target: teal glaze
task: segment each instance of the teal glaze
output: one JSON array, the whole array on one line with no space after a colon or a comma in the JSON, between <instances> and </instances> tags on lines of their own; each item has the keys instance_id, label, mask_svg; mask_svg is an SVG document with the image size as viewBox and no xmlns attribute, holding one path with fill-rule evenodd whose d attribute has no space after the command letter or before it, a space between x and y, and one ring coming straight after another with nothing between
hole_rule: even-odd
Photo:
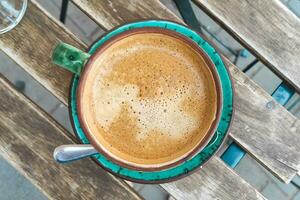
<instances>
[{"instance_id":1,"label":"teal glaze","mask_svg":"<svg viewBox=\"0 0 300 200\"><path fill-rule=\"evenodd\" d=\"M149 183L154 182L166 182L169 180L181 177L189 173L203 165L216 151L223 141L229 128L232 117L233 93L232 83L226 68L219 54L215 51L213 47L206 42L200 35L186 27L173 22L157 20L151 20L147 21L136 22L124 25L115 29L103 37L91 47L89 53L92 54L106 41L112 37L120 33L130 29L144 27L159 27L175 31L191 39L201 47L209 56L215 65L221 81L223 94L223 105L221 119L216 132L208 145L199 153L192 158L177 166L166 170L154 172L148 172L138 171L122 167L110 161L100 154L94 156L100 164L106 169L124 178L139 182L145 182ZM78 136L83 143L88 144L89 142L80 126L77 114L76 105L76 91L78 84L79 76L75 75L71 90L71 111L74 127Z\"/></svg>"},{"instance_id":2,"label":"teal glaze","mask_svg":"<svg viewBox=\"0 0 300 200\"><path fill-rule=\"evenodd\" d=\"M64 43L59 43L55 48L52 53L52 62L57 65L66 69L78 75L80 75L81 71L84 66L85 62L87 61L90 56L90 54L84 52L68 44Z\"/></svg>"}]
</instances>

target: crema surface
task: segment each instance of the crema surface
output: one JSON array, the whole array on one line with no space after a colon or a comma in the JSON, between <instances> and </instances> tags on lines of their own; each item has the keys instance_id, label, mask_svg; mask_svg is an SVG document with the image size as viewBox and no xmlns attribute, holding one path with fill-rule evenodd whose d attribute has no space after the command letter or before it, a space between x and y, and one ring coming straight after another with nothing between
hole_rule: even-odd
<instances>
[{"instance_id":1,"label":"crema surface","mask_svg":"<svg viewBox=\"0 0 300 200\"><path fill-rule=\"evenodd\" d=\"M213 77L203 58L191 47L186 43L174 37L159 33L141 33L126 37L114 43L95 58L91 64L90 69L83 84L83 88L81 96L81 105L83 112L83 118L89 130L97 141L106 149L106 153L130 163L149 165L159 165L180 159L195 148L203 140L216 116L217 106L217 94Z\"/></svg>"}]
</instances>

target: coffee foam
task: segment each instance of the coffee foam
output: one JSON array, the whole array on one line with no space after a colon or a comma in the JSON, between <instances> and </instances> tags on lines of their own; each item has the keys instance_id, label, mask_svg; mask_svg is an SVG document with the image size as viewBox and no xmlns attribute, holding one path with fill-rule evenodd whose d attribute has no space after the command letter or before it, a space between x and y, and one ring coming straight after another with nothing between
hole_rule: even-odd
<instances>
[{"instance_id":1,"label":"coffee foam","mask_svg":"<svg viewBox=\"0 0 300 200\"><path fill-rule=\"evenodd\" d=\"M102 53L94 62L86 81L82 95L83 101L84 119L88 127L95 137L111 155L126 160L130 163L147 164L159 164L172 161L187 154L203 139L215 117L216 111L216 93L213 78L205 62L193 49L183 42L169 36L157 33L145 33L130 36L115 43Z\"/></svg>"},{"instance_id":2,"label":"coffee foam","mask_svg":"<svg viewBox=\"0 0 300 200\"><path fill-rule=\"evenodd\" d=\"M138 139L144 139L147 135L147 134L153 130L157 130L171 137L180 138L184 136L184 134L192 131L197 128L198 120L186 113L178 109L181 105L185 97L185 93L191 93L187 89L181 90L184 92L180 92L168 97L164 97L164 96L149 100L139 98L139 88L134 85L128 85L122 86L116 85L112 85L109 87L100 89L99 92L93 95L94 100L98 103L94 107L97 119L98 122L103 126L105 131L109 131L109 126L119 114L123 105L125 104L130 107L129 111L132 116L136 116L138 120L136 125L139 130L137 135ZM118 96L118 99L114 99L113 96ZM94 92L98 89L94 88Z\"/></svg>"}]
</instances>

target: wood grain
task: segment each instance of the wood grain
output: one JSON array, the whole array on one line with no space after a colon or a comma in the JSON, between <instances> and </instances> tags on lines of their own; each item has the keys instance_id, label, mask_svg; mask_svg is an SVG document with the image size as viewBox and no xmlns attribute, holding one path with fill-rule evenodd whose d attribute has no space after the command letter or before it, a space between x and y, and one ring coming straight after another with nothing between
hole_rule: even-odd
<instances>
[{"instance_id":1,"label":"wood grain","mask_svg":"<svg viewBox=\"0 0 300 200\"><path fill-rule=\"evenodd\" d=\"M300 92L300 40L300 19L283 4L278 0L271 0L267 1L263 0L246 0L242 1L230 0L223 1L215 0L194 0L204 11L217 21L239 41L277 74L292 85Z\"/></svg>"},{"instance_id":2,"label":"wood grain","mask_svg":"<svg viewBox=\"0 0 300 200\"><path fill-rule=\"evenodd\" d=\"M211 187L203 186L203 184L199 191L203 192L206 194L210 194L210 196L207 195L207 197L222 199L223 194L227 194L226 197L233 199L241 192L240 190L236 190L232 193L227 191L231 191L232 186L235 187L235 186L240 189L243 189L248 196L247 198L252 199L262 199L262 196L252 187L248 184L246 183L238 176L224 165L224 163L220 162L218 158L213 158L212 162L208 163L207 167L202 171L201 177L205 179L210 183L212 183L212 188L214 189L219 188L218 193L217 191L214 195L214 190L211 190ZM13 145L9 148L14 150L13 152L6 150L5 150L6 154L5 153L7 159L11 160L11 162L13 162L15 167L17 167L20 171L24 171L25 165L28 164L29 160L34 159L35 159L32 155L31 157L25 156L29 159L24 160L25 164L23 164L18 160L22 158L17 157L17 150L13 149L15 143L12 143ZM36 140L33 140L34 144L30 143L29 142L29 147L25 148L25 144L20 144L23 140L22 141L14 139L20 137L19 135L23 135L18 133L17 135L9 134L15 137L12 140L16 142L16 144L22 148L24 148L24 152L21 156L25 158L24 154L30 154L31 156L33 150L32 147L37 144ZM39 181L43 180L44 176L40 177L38 176L39 180L35 180L34 177L37 176L36 173L39 173L40 171L36 171L36 168L32 168L33 171L27 172L24 172L26 176L33 182L42 190L45 185L40 184ZM56 135L52 136L52 134L55 134L55 132L51 130L49 130L48 126L49 125L45 126L45 130L50 133L51 131L51 135L55 141L59 141L60 144L64 143L68 143L68 141L64 141L67 139L62 139L58 136ZM218 169L222 172L226 172L226 174L224 178L216 178L216 176L211 176L210 178L210 174L215 174L214 169ZM65 87L68 83L65 81L61 83L63 85L57 84L51 84L50 87L54 87L50 90L52 91L58 91L61 89L56 87L61 87L59 86ZM54 168L61 167L59 170L67 170L67 172L63 172L65 173L69 173L68 169L64 169L65 166L61 166L54 163L49 159L50 160L48 164L50 166L54 165ZM38 132L40 131L35 128L31 129L27 126L31 126L35 127L37 126L36 124L30 125L31 124L25 125L28 124L21 123L22 126L26 126L29 130L30 131ZM31 66L30 70L35 70L38 66L33 63L35 62L30 62L31 65L25 66L26 67ZM37 73L33 73L34 78L35 77L39 77L40 76L44 78L43 73L38 73L41 72L37 70ZM191 187L190 189L194 190L194 197L198 198L197 197L198 193L198 188ZM22 110L17 110L23 113L28 113L28 112L32 113L34 112L30 111L25 112L24 110L29 109L22 105ZM12 141L11 138L4 140L3 144L0 142L0 148L1 144L5 145ZM57 93L55 94L60 95L61 99L65 99L67 95L68 94L61 93ZM51 196L53 190L50 188L44 192L49 195L46 196ZM30 4L29 7L32 9L39 9L39 7L34 4ZM52 19L48 19L50 20L47 23L49 28L48 29L51 33L51 27ZM30 12L40 16L42 11L35 10L34 12ZM46 146L41 145L43 144L39 144L38 148L36 150L40 150L39 148L49 148ZM63 29L62 28L60 33L59 30L57 34L64 34L67 32ZM8 125L4 127L5 131L10 128L12 124L9 123ZM16 108L15 104L11 105L6 105L11 109ZM29 104L30 107L34 107L34 105L26 100L25 103ZM10 56L14 58L15 57L21 55L14 55L13 53L9 53ZM76 173L76 175L81 174L85 166L81 168L80 172ZM48 81L50 82L53 80L49 79L44 79L43 83ZM165 187L173 187L172 184L174 183L171 183ZM52 175L56 178L58 177L53 173L57 173L53 171ZM78 167L79 163L80 162L77 163L73 163L78 165L75 166L75 168L80 168ZM191 176L192 180L194 180L193 177L197 178L198 180L198 176ZM64 131L60 131L63 132L59 134L61 134L68 135ZM36 137L39 141L39 142L43 139L39 139L42 137ZM70 40L74 37L71 34L69 38ZM29 53L25 51L23 55L24 56ZM51 119L46 119L52 123L54 123ZM22 130L22 133L24 130L19 127L18 126L18 130ZM181 195L188 195L183 191ZM16 32L16 38L17 40L19 35ZM18 94L18 96L22 96L13 91L14 95ZM198 182L197 182L197 187L202 183ZM173 189L169 189L168 192L169 190L172 194ZM38 56L42 56L44 52L40 52L42 53ZM25 140L29 139L29 135L28 137L26 136ZM59 145L57 144L52 147L51 151L53 150L54 146ZM65 183L61 184L64 188L65 184ZM57 194L60 198L62 194ZM25 63L21 63L21 66L24 67L23 65ZM39 26L38 22L37 24L36 22L36 26ZM12 127L16 127L15 123ZM85 175L85 173L84 172L81 176ZM17 116L16 114L13 114L13 116ZM29 115L34 117L36 115ZM56 125L58 125L56 123L55 127L58 128ZM34 27L34 30L38 28ZM16 103L16 100L12 101ZM7 114L5 114L5 117L7 117ZM16 124L18 122L15 119ZM216 180L219 182L215 182L215 178ZM57 193L60 193L60 191L57 191ZM116 191L111 192L114 194L115 192ZM37 120L42 122L42 120ZM25 171L28 170L27 167ZM6 149L6 146L3 148ZM61 171L60 174L63 174ZM30 31L29 29L26 31ZM40 35L37 37L41 37ZM20 116L22 120L22 116ZM15 118L9 117L13 119ZM0 136L0 140L1 141L1 137ZM125 198L121 198L119 199L123 199ZM61 72L64 73L64 71ZM26 175L28 173L30 174ZM178 187L177 192L179 188ZM60 26L59 29L61 28ZM48 69L51 70L53 69ZM7 109L6 107L5 110ZM84 161L87 162L89 161ZM107 176L109 175L104 175ZM51 178L50 181L52 180ZM98 190L101 191L103 190ZM176 197L175 193L174 194Z\"/></svg>"},{"instance_id":3,"label":"wood grain","mask_svg":"<svg viewBox=\"0 0 300 200\"><path fill-rule=\"evenodd\" d=\"M59 145L72 143L74 140L69 134L28 99L18 92L0 76L0 154L24 175L50 199L138 199L139 197L133 192L122 182L102 170L89 159L87 159L65 165L58 164L53 160L52 155L54 148ZM244 199L264 199L263 196L225 165L219 158L215 157L201 171L179 181L161 185L169 192L178 199L197 199L201 198L210 199ZM194 183L194 187L190 187L190 183ZM243 190L243 196L239 195ZM200 188L195 190L195 186Z\"/></svg>"},{"instance_id":4,"label":"wood grain","mask_svg":"<svg viewBox=\"0 0 300 200\"><path fill-rule=\"evenodd\" d=\"M46 63L41 65L37 64L39 57L48 57L51 50L58 40L62 40L83 49L86 47L81 43L69 32L52 18L48 18L48 14L39 8L33 0L31 2L25 17L20 24L12 32L1 36L0 48L5 50L6 53L15 60L33 76L66 103L68 92L66 91L69 85L68 79L69 73L52 65L49 59L45 59ZM284 119L277 113L286 112L281 106L277 106L276 109L266 113L263 109L266 99L264 96L260 97L261 93L272 99L248 78L242 75L235 66L231 67L238 72L233 74L235 83L239 80L243 83L243 87L237 87L236 92L236 103L239 103L238 109L244 106L251 107L252 113L246 113L241 109L243 116L243 120L261 120L260 115L267 117L270 121L264 121L265 127L272 127L271 131L283 129L279 127L292 127L291 122L295 120L293 116L286 114ZM285 160L285 163L280 166L281 162L269 156L269 152L262 151L253 139L248 141L246 134L235 138L236 131L233 131L232 136L241 144L256 158L270 169L278 169L273 165L278 165L280 170L272 171L287 182L295 174L294 170L287 171L288 166L295 166L294 162L299 164L299 160ZM46 34L44 30L45 28L48 35L56 35L59 39L51 38L46 45L48 45L47 51L36 51L33 47L31 51L26 51L32 44L28 42L23 42L22 46L18 46L23 50L15 49L16 43L22 42L24 34L19 34L25 32L29 36L33 30L36 38L47 38L50 36L43 36ZM267 132L263 126L257 126L252 123L244 122L238 126L239 121L235 120L233 124L233 129L238 130L241 125L248 125L254 139L257 134L270 134L278 134L278 137L291 138L289 130L283 130L283 132ZM150 1L154 9L150 12L154 14L148 18L158 18L155 16L165 15L165 19L172 19L177 18L172 13L166 12L166 8L157 1ZM134 1L124 2L123 7L128 8L134 17L137 9L142 16L142 4L138 4L140 7L136 9L135 4L129 4ZM277 142L270 138L270 144L274 150L273 155L280 155L281 148L288 148L279 146ZM102 12L101 8L93 8L98 12L91 12L90 14L95 19L102 19ZM299 153L298 145L293 148L289 148L288 153L293 150L293 154L298 151ZM116 12L111 14L110 18L119 18L117 7ZM51 74L53 70L57 70L56 76L47 76L47 73ZM248 96L252 101L243 102ZM245 126L239 132L245 134ZM103 26L110 28L107 21ZM33 37L33 44L38 43ZM94 6L87 2L85 5ZM24 23L29 24L29 26L21 25ZM246 88L248 93L242 92ZM250 98L252 96L258 97L254 99ZM296 125L296 132L300 132L299 131ZM100 24L102 21L95 21ZM34 56L30 53L34 51ZM25 58L30 56L30 60ZM287 141L286 146L290 145ZM240 114L237 112L236 117ZM52 79L60 79L58 81ZM200 188L193 188L196 190ZM78 3L79 1L73 1Z\"/></svg>"},{"instance_id":5,"label":"wood grain","mask_svg":"<svg viewBox=\"0 0 300 200\"><path fill-rule=\"evenodd\" d=\"M66 104L67 102L69 91L69 86L72 74L66 70L58 67L51 63L51 53L53 48L61 41L71 44L81 49L86 49L86 46L75 37L72 33L68 31L59 23L52 20L54 20L45 10L41 9L35 1L31 1L28 6L25 16L15 29L4 34L0 34L0 48L18 64L23 68L42 84L47 89L53 93L56 97Z\"/></svg>"},{"instance_id":6,"label":"wood grain","mask_svg":"<svg viewBox=\"0 0 300 200\"><path fill-rule=\"evenodd\" d=\"M47 116L48 115L17 91L0 76L0 154L8 161L50 199L110 199L140 199L138 195L124 182L107 173L96 165L91 159L85 159L79 162L74 162L71 164L62 165L55 162L52 156L55 147L64 144L74 143L74 138L70 138L69 134L56 122Z\"/></svg>"},{"instance_id":7,"label":"wood grain","mask_svg":"<svg viewBox=\"0 0 300 200\"><path fill-rule=\"evenodd\" d=\"M230 136L263 165L279 178L285 182L289 182L300 168L300 148L299 137L295 138L296 133L300 133L299 120L289 113L282 107L273 102L276 105L274 109L267 109L266 104L270 101L272 101L272 97L247 77L235 66L223 56L226 64L230 67L236 88L235 103L236 112L231 131ZM148 10L149 5L144 5L143 3L135 4L135 1L128 0L126 1L112 1L108 0L102 1L92 0L88 2L80 0L72 0L78 7L85 11L100 25L109 30L112 26L119 25L117 22L123 23L125 20L118 21L117 19L126 19L126 13L122 13L123 9L131 8L130 20L138 20L141 14L143 9ZM167 8L162 5L158 0L152 0L151 5L156 9L152 9L151 15L147 14L146 17L151 18L156 18L163 15ZM164 18L178 21L184 23L173 14L167 11L168 15L164 14ZM107 19L104 13L103 6L110 4L111 15ZM137 18L132 18L136 14ZM109 25L108 20L111 22Z\"/></svg>"},{"instance_id":8,"label":"wood grain","mask_svg":"<svg viewBox=\"0 0 300 200\"><path fill-rule=\"evenodd\" d=\"M250 200L253 199L265 199L259 192L250 187L248 183L242 179L232 170L225 166L225 163L217 157L210 161L199 171L192 175L178 181L160 185L166 190L176 199L187 199L191 200L206 199L223 199L221 200L244 199Z\"/></svg>"},{"instance_id":9,"label":"wood grain","mask_svg":"<svg viewBox=\"0 0 300 200\"><path fill-rule=\"evenodd\" d=\"M279 104L267 93L251 80L228 60L224 56L223 59L229 68L233 78L236 91L235 102L235 115L230 134L231 138L241 146L259 162L276 176L287 183L290 181L300 168L300 139L299 135L300 131L300 120L294 116Z\"/></svg>"},{"instance_id":10,"label":"wood grain","mask_svg":"<svg viewBox=\"0 0 300 200\"><path fill-rule=\"evenodd\" d=\"M180 19L175 15L161 3L155 0L146 1L134 0L125 0L127 1L119 0L88 0L90 1L82 0L72 0L79 8L89 16L104 29L107 30L124 23L134 21L141 19L167 19L175 21L180 22Z\"/></svg>"}]
</instances>

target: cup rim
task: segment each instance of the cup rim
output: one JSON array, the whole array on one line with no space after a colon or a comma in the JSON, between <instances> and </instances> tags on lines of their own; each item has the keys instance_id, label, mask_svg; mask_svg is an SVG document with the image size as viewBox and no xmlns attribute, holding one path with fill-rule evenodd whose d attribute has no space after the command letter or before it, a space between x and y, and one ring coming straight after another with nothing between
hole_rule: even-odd
<instances>
[{"instance_id":1,"label":"cup rim","mask_svg":"<svg viewBox=\"0 0 300 200\"><path fill-rule=\"evenodd\" d=\"M142 27L125 31L114 36L102 44L91 56L86 63L80 75L79 79L78 88L76 92L77 103L76 104L78 115L79 122L83 130L90 142L95 148L99 152L113 162L121 166L126 167L130 169L144 171L158 171L174 167L187 160L195 155L201 151L209 142L217 129L221 117L223 104L222 95L223 95L221 83L219 76L214 64L204 50L200 47L191 39L181 34L174 31L165 29L158 27ZM163 165L157 166L138 166L138 164L134 165L129 164L121 159L117 159L117 156L114 157L108 154L103 148L98 140L94 138L93 134L88 130L87 125L83 119L83 112L81 108L82 103L81 100L82 92L84 88L84 83L93 63L96 58L108 48L116 42L129 36L143 33L156 33L165 34L172 37L179 39L187 44L194 50L203 58L211 73L215 84L217 100L217 108L215 118L211 124L210 127L205 136L201 141L188 152L179 159Z\"/></svg>"}]
</instances>

